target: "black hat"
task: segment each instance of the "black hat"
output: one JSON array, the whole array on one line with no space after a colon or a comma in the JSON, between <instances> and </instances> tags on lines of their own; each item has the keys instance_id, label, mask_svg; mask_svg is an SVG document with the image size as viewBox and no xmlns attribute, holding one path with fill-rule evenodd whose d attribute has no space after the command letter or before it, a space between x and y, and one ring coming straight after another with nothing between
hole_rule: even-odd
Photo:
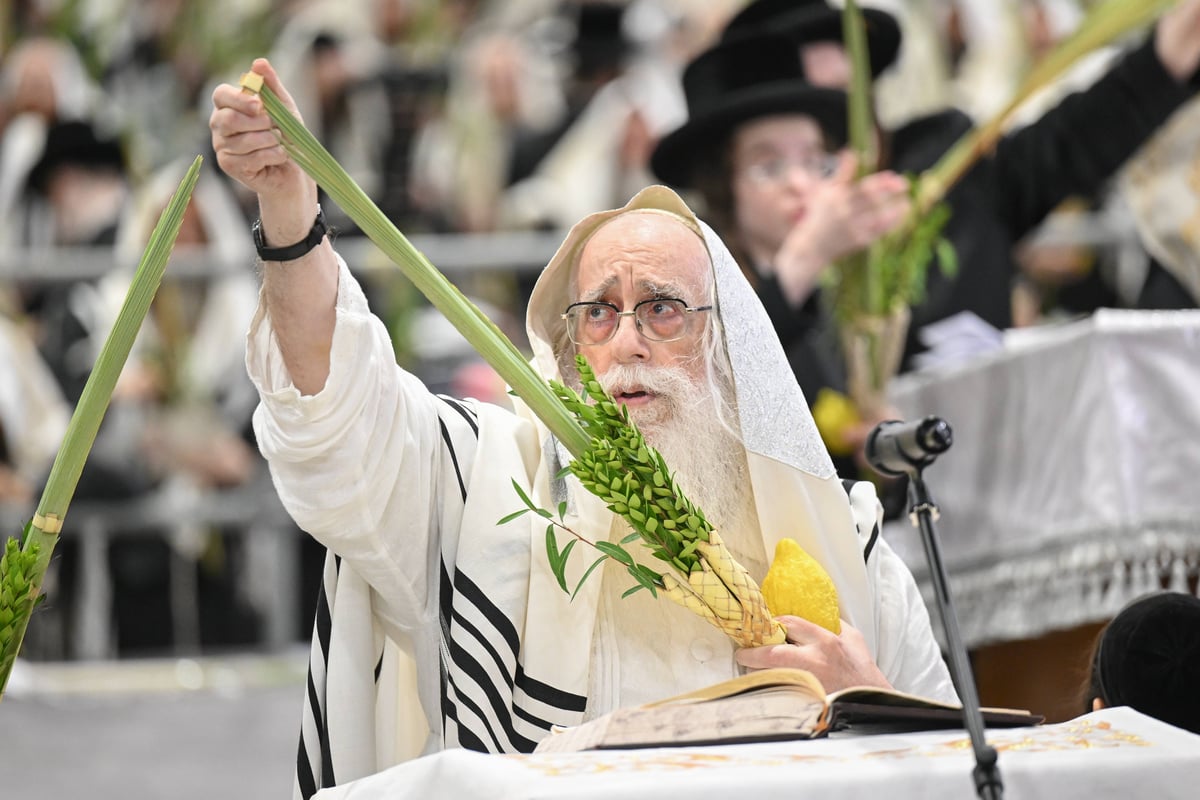
<instances>
[{"instance_id":1,"label":"black hat","mask_svg":"<svg viewBox=\"0 0 1200 800\"><path fill-rule=\"evenodd\" d=\"M1200 732L1200 598L1177 592L1163 592L1141 598L1122 609L1104 631L1096 652L1093 668L1102 699L1109 706L1127 705L1147 715L1193 732Z\"/></svg>"},{"instance_id":2,"label":"black hat","mask_svg":"<svg viewBox=\"0 0 1200 800\"><path fill-rule=\"evenodd\" d=\"M124 156L120 146L116 140L99 136L90 124L80 121L58 123L48 130L41 157L31 170L27 179L28 186L44 194L50 177L55 169L64 165L75 165L123 172L125 168Z\"/></svg>"},{"instance_id":3,"label":"black hat","mask_svg":"<svg viewBox=\"0 0 1200 800\"><path fill-rule=\"evenodd\" d=\"M572 43L576 74L586 77L620 67L631 48L623 28L624 6L601 0L589 0L578 4L575 10L575 36Z\"/></svg>"},{"instance_id":4,"label":"black hat","mask_svg":"<svg viewBox=\"0 0 1200 800\"><path fill-rule=\"evenodd\" d=\"M744 8L728 22L722 34L723 41L766 33L781 35L791 39L798 45L824 41L843 42L842 11L819 0L756 0ZM901 41L900 27L895 17L888 13L877 9L863 8L862 13L866 31L867 43L872 75L876 76L893 63L898 53Z\"/></svg>"},{"instance_id":5,"label":"black hat","mask_svg":"<svg viewBox=\"0 0 1200 800\"><path fill-rule=\"evenodd\" d=\"M701 147L720 140L739 124L761 117L776 114L804 114L817 120L830 144L838 146L846 141L847 93L837 89L817 87L807 83L799 52L792 42L778 36L755 36L724 42L701 54L688 65L683 76L683 86L689 114L687 123L660 140L651 158L651 168L660 179L677 186L688 186L692 180L693 163Z\"/></svg>"}]
</instances>

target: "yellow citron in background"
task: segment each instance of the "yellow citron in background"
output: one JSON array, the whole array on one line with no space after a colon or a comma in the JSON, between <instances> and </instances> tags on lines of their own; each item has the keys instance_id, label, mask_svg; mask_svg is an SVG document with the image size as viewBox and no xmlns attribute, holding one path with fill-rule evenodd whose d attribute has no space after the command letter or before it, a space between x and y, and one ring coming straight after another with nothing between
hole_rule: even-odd
<instances>
[{"instance_id":1,"label":"yellow citron in background","mask_svg":"<svg viewBox=\"0 0 1200 800\"><path fill-rule=\"evenodd\" d=\"M761 586L762 593L771 612L775 616L788 615L804 618L839 635L841 627L837 592L832 580L820 564L814 559L793 539L785 538L778 542L773 560Z\"/></svg>"},{"instance_id":2,"label":"yellow citron in background","mask_svg":"<svg viewBox=\"0 0 1200 800\"><path fill-rule=\"evenodd\" d=\"M855 445L848 435L862 423L862 419L853 401L846 395L825 387L820 390L812 410L813 417L821 437L830 453L835 456L848 456L854 453Z\"/></svg>"}]
</instances>

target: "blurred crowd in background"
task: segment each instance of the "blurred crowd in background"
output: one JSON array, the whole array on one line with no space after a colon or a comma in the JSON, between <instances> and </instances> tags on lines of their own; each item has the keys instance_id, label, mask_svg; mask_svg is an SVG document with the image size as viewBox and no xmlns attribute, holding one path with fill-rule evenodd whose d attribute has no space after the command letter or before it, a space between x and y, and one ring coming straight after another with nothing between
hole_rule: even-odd
<instances>
[{"instance_id":1,"label":"blurred crowd in background","mask_svg":"<svg viewBox=\"0 0 1200 800\"><path fill-rule=\"evenodd\" d=\"M0 446L0 506L11 510L4 524L26 518L156 218L196 153L209 155L176 249L176 260L193 266L168 275L118 390L77 494L77 503L98 507L154 498L180 509L210 509L224 498L272 496L249 426L256 396L243 367L244 334L258 299L250 225L257 213L252 199L221 174L209 152L210 95L216 83L236 80L256 55L268 56L295 97L307 125L404 233L451 236L537 230L552 238L588 212L619 206L655 178L648 165L655 143L687 118L680 73L743 5L742 0L309 0L9 0L0 21ZM1000 110L1037 58L1076 28L1088 4L1082 0L878 0L902 25L901 57L875 83L879 121L889 128L941 108L957 107L979 121ZM107 554L114 624L106 652L126 656L179 646L180 620L168 612L173 559L185 556L200 611L188 646L207 648L250 645L263 639L264 575L273 574L238 525L199 516L151 536L122 537L113 529ZM1150 261L1119 191L1065 205L1042 234L1022 242L1012 303L1018 326L1136 302ZM477 365L399 280L375 275L367 281L376 311L393 325L400 360L446 390L504 402L503 387ZM65 535L51 579L45 622L31 627L27 656L68 659L82 655L69 632L81 581L79 539ZM524 299L540 263L520 271L462 276L462 285L521 344ZM1017 123L1031 121L1065 93L1094 81L1119 51L1096 52L1028 106ZM320 555L301 558L295 638L305 637ZM357 237L354 223L328 202L325 208L342 247ZM73 261L43 273L38 252L71 253ZM1181 278L1178 305L1195 305L1195 288ZM295 547L311 547L297 530Z\"/></svg>"}]
</instances>

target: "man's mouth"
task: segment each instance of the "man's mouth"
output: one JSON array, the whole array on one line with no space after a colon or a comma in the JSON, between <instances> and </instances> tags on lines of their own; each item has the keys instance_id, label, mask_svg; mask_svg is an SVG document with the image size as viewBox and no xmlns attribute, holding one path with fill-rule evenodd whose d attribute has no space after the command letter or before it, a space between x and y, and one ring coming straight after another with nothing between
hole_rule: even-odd
<instances>
[{"instance_id":1,"label":"man's mouth","mask_svg":"<svg viewBox=\"0 0 1200 800\"><path fill-rule=\"evenodd\" d=\"M617 392L613 396L615 401L628 405L637 405L648 402L653 399L654 395L644 390L630 390Z\"/></svg>"}]
</instances>

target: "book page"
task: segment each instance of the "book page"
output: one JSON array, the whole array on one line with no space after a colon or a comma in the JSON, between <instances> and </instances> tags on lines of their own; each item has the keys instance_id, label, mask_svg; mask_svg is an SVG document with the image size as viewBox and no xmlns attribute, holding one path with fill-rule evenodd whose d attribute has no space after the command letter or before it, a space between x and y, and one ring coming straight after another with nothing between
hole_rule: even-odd
<instances>
[{"instance_id":1,"label":"book page","mask_svg":"<svg viewBox=\"0 0 1200 800\"><path fill-rule=\"evenodd\" d=\"M779 668L756 671L691 692L634 708L619 709L580 726L557 730L539 744L535 753L620 748L691 746L815 738L834 730L916 730L961 726L961 707L892 690L864 686L852 687L833 693L827 699L819 681L809 671ZM1041 720L1020 711L994 718L986 712L988 725L1034 725Z\"/></svg>"},{"instance_id":2,"label":"book page","mask_svg":"<svg viewBox=\"0 0 1200 800\"><path fill-rule=\"evenodd\" d=\"M537 746L536 753L582 750L742 743L807 738L820 735L824 702L810 695L806 687L791 685L775 685L702 701L662 702L648 706L620 709L583 725L553 733Z\"/></svg>"},{"instance_id":3,"label":"book page","mask_svg":"<svg viewBox=\"0 0 1200 800\"><path fill-rule=\"evenodd\" d=\"M744 675L687 693L646 704L642 708L650 708L671 704L704 702L770 687L785 686L821 701L825 698L825 690L815 675L805 670L790 668L773 668L750 672Z\"/></svg>"}]
</instances>

